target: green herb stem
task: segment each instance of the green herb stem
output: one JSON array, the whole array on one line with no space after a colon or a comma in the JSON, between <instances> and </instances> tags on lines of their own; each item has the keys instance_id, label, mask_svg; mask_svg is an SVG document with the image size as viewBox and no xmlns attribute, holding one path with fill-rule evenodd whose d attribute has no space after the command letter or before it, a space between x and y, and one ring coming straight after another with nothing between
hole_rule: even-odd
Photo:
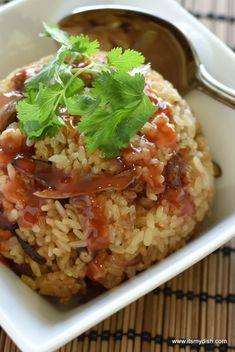
<instances>
[{"instance_id":1,"label":"green herb stem","mask_svg":"<svg viewBox=\"0 0 235 352\"><path fill-rule=\"evenodd\" d=\"M151 102L144 92L145 84L144 76L139 73L129 75L133 69L138 68L144 63L144 58L140 53L129 49L124 51L120 48L115 48L107 53L107 63L102 63L93 57L99 48L99 43L95 41L90 41L88 37L83 35L77 36L69 36L57 27L44 24L45 36L51 37L62 45L51 62L43 66L40 72L26 81L26 89L24 98L17 105L17 114L21 130L28 138L43 139L47 136L51 137L57 134L64 122L60 115L59 106L66 108L72 116L80 115L78 126L79 132L84 134L87 151L92 152L99 149L105 158L111 158L120 154L121 150L129 145L131 138L138 132L157 109ZM86 91L83 80L78 77L83 73L90 73L94 75L91 87ZM74 62L78 60L89 60L89 64L84 67L73 67ZM66 64L65 59L71 56L70 60Z\"/></svg>"}]
</instances>

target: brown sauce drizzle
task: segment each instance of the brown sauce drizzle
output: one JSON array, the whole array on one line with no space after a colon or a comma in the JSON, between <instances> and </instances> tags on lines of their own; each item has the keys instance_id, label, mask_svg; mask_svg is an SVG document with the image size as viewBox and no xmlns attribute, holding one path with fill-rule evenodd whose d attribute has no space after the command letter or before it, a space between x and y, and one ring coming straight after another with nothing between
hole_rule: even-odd
<instances>
[{"instance_id":1,"label":"brown sauce drizzle","mask_svg":"<svg viewBox=\"0 0 235 352\"><path fill-rule=\"evenodd\" d=\"M14 158L21 154L26 155L33 155L34 153L34 148L32 147L28 147L26 144L26 139L24 136L20 135L15 136L15 135L9 133L9 135L5 136L4 135L4 139L0 140L0 169L5 170L7 166L7 164L12 162Z\"/></svg>"},{"instance_id":2,"label":"brown sauce drizzle","mask_svg":"<svg viewBox=\"0 0 235 352\"><path fill-rule=\"evenodd\" d=\"M41 205L46 201L40 199L33 194L36 190L42 189L41 185L36 183L31 180L27 179L16 173L16 174L12 180L11 178L4 188L2 192L5 199L11 204L15 204L19 201L23 204L23 209L19 213L18 225L23 228L30 228L32 225L37 223L39 218ZM5 136L4 139L0 140L0 169L5 170L8 163L12 163L15 158L16 160L19 156L26 155L30 156L34 154L34 147L28 147L26 144L26 138L21 135L14 136L9 133L9 135Z\"/></svg>"},{"instance_id":3,"label":"brown sauce drizzle","mask_svg":"<svg viewBox=\"0 0 235 352\"><path fill-rule=\"evenodd\" d=\"M187 164L185 160L178 154L174 154L172 158L168 162L164 170L165 184L166 187L164 192L160 196L159 201L167 200L176 211L181 215L192 215L194 210L194 206L192 202L192 199L187 189L189 182L186 175L186 170Z\"/></svg>"},{"instance_id":4,"label":"brown sauce drizzle","mask_svg":"<svg viewBox=\"0 0 235 352\"><path fill-rule=\"evenodd\" d=\"M142 151L136 148L132 145L122 151L121 155L119 159L126 168L131 168L135 170L138 177L136 181L137 184L143 184L145 181L156 193L160 193L164 190L164 186L162 185L162 181L163 163L159 161L155 163L156 164L151 163L152 153L154 153L155 145L147 140L146 141L150 149L150 153L148 156L142 155Z\"/></svg>"},{"instance_id":5,"label":"brown sauce drizzle","mask_svg":"<svg viewBox=\"0 0 235 352\"><path fill-rule=\"evenodd\" d=\"M23 93L25 89L25 81L30 77L40 70L40 65L17 71L13 77L11 78L11 82L12 90L8 92L0 93L0 132L2 132L8 125L16 120L16 105L19 100L23 98Z\"/></svg>"},{"instance_id":6,"label":"brown sauce drizzle","mask_svg":"<svg viewBox=\"0 0 235 352\"><path fill-rule=\"evenodd\" d=\"M9 181L2 192L4 197L9 203L14 204L20 201L23 207L23 208L19 213L18 224L20 228L31 228L34 224L38 223L39 218L41 213L41 205L45 204L45 200L39 198L34 195L34 192L39 189L40 189L41 185L28 180L24 178L17 174L13 179Z\"/></svg>"},{"instance_id":7,"label":"brown sauce drizzle","mask_svg":"<svg viewBox=\"0 0 235 352\"><path fill-rule=\"evenodd\" d=\"M145 91L147 95L153 104L157 106L158 109L157 110L152 117L153 118L163 113L170 118L172 115L172 111L170 107L167 103L167 102L159 100L156 95L155 91L148 85L146 85Z\"/></svg>"},{"instance_id":8,"label":"brown sauce drizzle","mask_svg":"<svg viewBox=\"0 0 235 352\"><path fill-rule=\"evenodd\" d=\"M97 256L88 264L87 269L87 274L86 272L87 277L91 279L99 282L99 279L104 275L105 267L105 263L108 263L109 261L109 256L107 252L106 251L102 251L97 254Z\"/></svg>"},{"instance_id":9,"label":"brown sauce drizzle","mask_svg":"<svg viewBox=\"0 0 235 352\"><path fill-rule=\"evenodd\" d=\"M12 81L14 84L15 90L19 92L24 92L25 88L25 82L28 77L27 76L27 71L24 69L21 70L15 73L14 78L13 76Z\"/></svg>"},{"instance_id":10,"label":"brown sauce drizzle","mask_svg":"<svg viewBox=\"0 0 235 352\"><path fill-rule=\"evenodd\" d=\"M145 161L145 165L147 166L147 170L144 169L142 176L154 191L159 194L157 204L161 204L163 200L168 201L173 209L177 211L180 215L192 215L194 208L191 197L187 190L188 180L186 176L187 161L177 152L176 133L174 125L170 123L172 116L172 112L170 107L165 101L160 101L151 87L147 85L145 90L150 99L158 108L154 115L151 118L151 123L155 125L155 129L145 130L144 137L158 147L164 146L171 147L173 154L172 158L168 162L164 169L160 162L153 165ZM164 183L161 182L161 178L163 175L165 179Z\"/></svg>"},{"instance_id":11,"label":"brown sauce drizzle","mask_svg":"<svg viewBox=\"0 0 235 352\"><path fill-rule=\"evenodd\" d=\"M193 215L194 208L190 194L185 189L181 188L167 188L162 197L162 199L166 200L170 203L174 210L176 210L178 214L184 216L184 215L189 216Z\"/></svg>"},{"instance_id":12,"label":"brown sauce drizzle","mask_svg":"<svg viewBox=\"0 0 235 352\"><path fill-rule=\"evenodd\" d=\"M5 241L9 239L11 236L12 238L12 232L10 230L6 230L0 229L0 239L1 241Z\"/></svg>"},{"instance_id":13,"label":"brown sauce drizzle","mask_svg":"<svg viewBox=\"0 0 235 352\"><path fill-rule=\"evenodd\" d=\"M158 146L168 146L166 147L173 146L176 142L176 133L174 125L170 123L172 116L172 112L170 106L164 101L159 100L156 95L154 91L147 85L145 90L152 103L157 106L157 110L151 118L152 122L157 128L147 130L145 133L146 138L152 142L153 142Z\"/></svg>"},{"instance_id":14,"label":"brown sauce drizzle","mask_svg":"<svg viewBox=\"0 0 235 352\"><path fill-rule=\"evenodd\" d=\"M102 196L91 194L93 195L87 195L81 196L76 199L71 203L78 208L82 209L82 212L84 220L85 236L87 240L87 244L88 248L94 251L105 249L109 246L109 237L108 224L103 203L104 205L104 200Z\"/></svg>"},{"instance_id":15,"label":"brown sauce drizzle","mask_svg":"<svg viewBox=\"0 0 235 352\"><path fill-rule=\"evenodd\" d=\"M46 185L49 189L39 192L35 192L36 195L44 194L48 198L53 198L50 196L56 193L56 199L77 197L70 202L82 210L84 221L84 230L88 248L93 251L101 250L107 248L109 244L109 235L107 219L103 206L104 203L103 196L93 193L107 189L115 189L119 190L127 187L136 175L132 170L126 171L118 175L102 176L98 176L90 174L82 175L75 173L67 174L63 171L57 169L49 162L18 156L13 162L14 167L22 174L33 177L36 183L40 183L43 188ZM31 197L25 204L24 210L18 222L20 227L27 227L34 223L40 213L37 209L40 209L40 202L44 200L33 195L31 190Z\"/></svg>"},{"instance_id":16,"label":"brown sauce drizzle","mask_svg":"<svg viewBox=\"0 0 235 352\"><path fill-rule=\"evenodd\" d=\"M0 106L1 108L7 104L13 101L18 100L22 98L22 94L18 91L17 90L13 90L8 92L2 93L0 95Z\"/></svg>"},{"instance_id":17,"label":"brown sauce drizzle","mask_svg":"<svg viewBox=\"0 0 235 352\"><path fill-rule=\"evenodd\" d=\"M41 65L36 65L23 69L22 69L16 72L14 76L13 76L11 80L14 85L14 90L16 90L18 92L24 92L25 88L25 81L29 78L33 76L41 69Z\"/></svg>"},{"instance_id":18,"label":"brown sauce drizzle","mask_svg":"<svg viewBox=\"0 0 235 352\"><path fill-rule=\"evenodd\" d=\"M135 179L136 175L134 170L128 170L116 175L96 175L87 173L85 174L80 174L74 171L69 174L65 173L63 170L59 170L50 163L35 159L22 157L19 157L14 160L13 164L18 171L31 174L34 179L49 187L45 190L37 191L34 193L37 197L55 199L64 199L90 194L107 190L114 190L121 191L129 186Z\"/></svg>"},{"instance_id":19,"label":"brown sauce drizzle","mask_svg":"<svg viewBox=\"0 0 235 352\"><path fill-rule=\"evenodd\" d=\"M92 73L84 72L85 73L81 73L79 76L80 80L81 78L84 83L86 87L91 87L92 85L93 79L94 81L94 75Z\"/></svg>"},{"instance_id":20,"label":"brown sauce drizzle","mask_svg":"<svg viewBox=\"0 0 235 352\"><path fill-rule=\"evenodd\" d=\"M145 136L151 141L155 143L156 143L157 146L173 146L176 141L176 132L174 127L175 126L170 123L169 122L169 118L166 116L160 116L155 119L154 120L154 125L157 127L154 129L149 129L149 131L145 132Z\"/></svg>"},{"instance_id":21,"label":"brown sauce drizzle","mask_svg":"<svg viewBox=\"0 0 235 352\"><path fill-rule=\"evenodd\" d=\"M153 164L149 164L146 169L143 170L143 177L144 179L151 188L157 193L161 193L164 189L164 185L162 182L161 178L162 178L163 165L160 161L159 163Z\"/></svg>"},{"instance_id":22,"label":"brown sauce drizzle","mask_svg":"<svg viewBox=\"0 0 235 352\"><path fill-rule=\"evenodd\" d=\"M41 206L46 203L41 199L39 199L30 192L28 192L24 200L25 205L23 210L22 210L18 219L18 223L20 228L28 228L30 229L33 225L38 223L41 213Z\"/></svg>"},{"instance_id":23,"label":"brown sauce drizzle","mask_svg":"<svg viewBox=\"0 0 235 352\"><path fill-rule=\"evenodd\" d=\"M78 143L79 137L77 125L80 119L80 117L78 116L71 116L67 110L65 109L61 109L60 116L61 114L61 117L65 123L65 126L62 127L62 133L69 139L73 139L75 143Z\"/></svg>"},{"instance_id":24,"label":"brown sauce drizzle","mask_svg":"<svg viewBox=\"0 0 235 352\"><path fill-rule=\"evenodd\" d=\"M16 120L16 103L22 98L22 94L18 92L13 90L13 91L5 93L0 93L0 132L2 132L8 125Z\"/></svg>"},{"instance_id":25,"label":"brown sauce drizzle","mask_svg":"<svg viewBox=\"0 0 235 352\"><path fill-rule=\"evenodd\" d=\"M179 188L188 183L188 181L186 177L186 162L183 158L176 154L174 154L170 160L168 162L165 168L165 174L164 172L165 182L168 188Z\"/></svg>"},{"instance_id":26,"label":"brown sauce drizzle","mask_svg":"<svg viewBox=\"0 0 235 352\"><path fill-rule=\"evenodd\" d=\"M12 235L11 231L7 230L2 230L0 227L0 262L5 263L3 264L9 265L10 263L10 261L2 255L4 255L4 254L8 249L7 241L12 237Z\"/></svg>"}]
</instances>

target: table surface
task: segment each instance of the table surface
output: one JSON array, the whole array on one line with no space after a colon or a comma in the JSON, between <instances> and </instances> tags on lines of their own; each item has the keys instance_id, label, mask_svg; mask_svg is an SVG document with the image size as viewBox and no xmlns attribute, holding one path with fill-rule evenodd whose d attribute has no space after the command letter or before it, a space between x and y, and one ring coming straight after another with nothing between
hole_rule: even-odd
<instances>
[{"instance_id":1,"label":"table surface","mask_svg":"<svg viewBox=\"0 0 235 352\"><path fill-rule=\"evenodd\" d=\"M235 351L235 240L232 241L189 269L147 295L105 320L62 348L57 352L146 352L211 351ZM235 51L235 0L176 0L197 17L200 21L225 42ZM0 327L0 352L19 352L19 350ZM200 348L197 343L193 345L191 340L202 340L208 338L209 345L202 342ZM0 5L9 2L9 0L0 0ZM174 339L182 340L174 343Z\"/></svg>"}]
</instances>

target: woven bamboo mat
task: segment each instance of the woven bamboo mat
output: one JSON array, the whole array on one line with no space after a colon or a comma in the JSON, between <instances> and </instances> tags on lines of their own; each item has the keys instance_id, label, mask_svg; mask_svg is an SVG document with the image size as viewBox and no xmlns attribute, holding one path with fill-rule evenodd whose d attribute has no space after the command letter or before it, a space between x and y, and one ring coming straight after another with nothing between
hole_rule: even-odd
<instances>
[{"instance_id":1,"label":"woven bamboo mat","mask_svg":"<svg viewBox=\"0 0 235 352\"><path fill-rule=\"evenodd\" d=\"M149 294L130 305L91 329L56 352L144 352L219 351L235 351L235 239L197 264ZM235 50L235 0L177 0L226 43ZM0 328L0 352L20 352L7 335ZM208 343L200 346L194 340L194 344L182 340L193 340L206 339ZM7 0L0 0L0 4L8 2ZM174 339L181 340L174 344ZM221 343L221 340L226 340L226 343Z\"/></svg>"}]
</instances>

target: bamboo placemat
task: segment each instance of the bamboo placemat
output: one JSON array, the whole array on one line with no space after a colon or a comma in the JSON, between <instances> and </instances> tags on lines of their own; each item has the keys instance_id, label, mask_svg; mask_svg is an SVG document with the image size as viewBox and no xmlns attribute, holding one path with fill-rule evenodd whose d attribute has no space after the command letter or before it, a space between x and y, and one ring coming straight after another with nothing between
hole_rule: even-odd
<instances>
[{"instance_id":1,"label":"bamboo placemat","mask_svg":"<svg viewBox=\"0 0 235 352\"><path fill-rule=\"evenodd\" d=\"M235 239L189 269L168 282L91 329L56 352L140 352L223 351L235 351ZM235 51L235 0L176 0L190 11L211 30ZM0 328L0 352L19 352L19 350L5 333ZM0 0L0 4L8 2L10 0ZM197 341L191 340L202 340L201 347ZM217 340L226 340L225 344ZM181 340L174 344L174 339Z\"/></svg>"}]
</instances>

